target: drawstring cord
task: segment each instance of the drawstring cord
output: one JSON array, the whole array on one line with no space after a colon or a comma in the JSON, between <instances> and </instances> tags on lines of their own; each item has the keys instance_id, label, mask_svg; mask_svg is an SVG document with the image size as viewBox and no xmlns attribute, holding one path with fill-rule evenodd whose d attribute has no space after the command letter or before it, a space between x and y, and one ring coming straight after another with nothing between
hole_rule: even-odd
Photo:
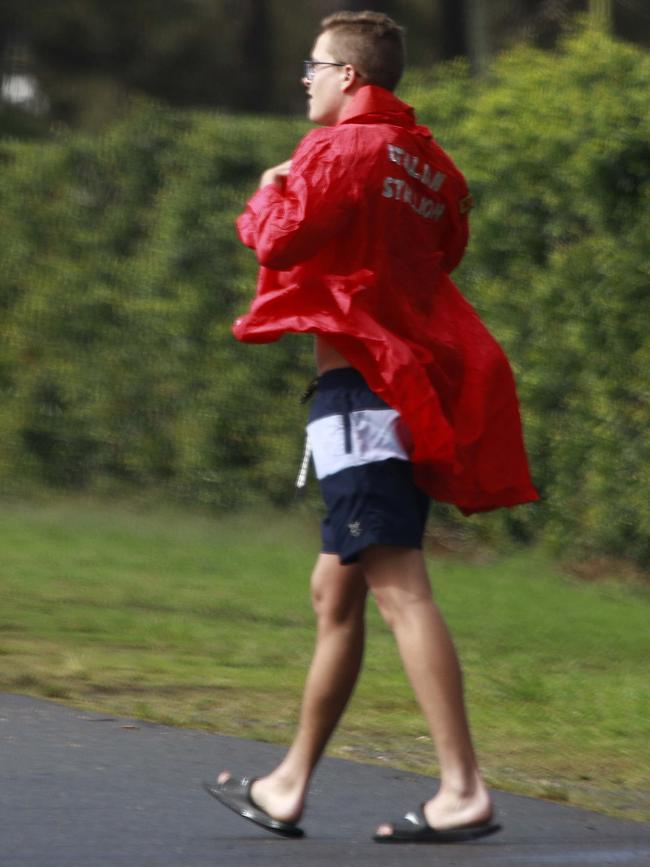
<instances>
[{"instance_id":1,"label":"drawstring cord","mask_svg":"<svg viewBox=\"0 0 650 867\"><path fill-rule=\"evenodd\" d=\"M309 465L312 451L308 433L306 431L304 449L299 471L295 484L296 492L298 494L302 493L306 485L309 469ZM300 404L303 405L307 403L314 394L318 385L319 377L315 376L310 382L300 398Z\"/></svg>"},{"instance_id":2,"label":"drawstring cord","mask_svg":"<svg viewBox=\"0 0 650 867\"><path fill-rule=\"evenodd\" d=\"M305 435L305 443L302 461L298 475L295 484L298 493L302 492L306 485L308 475L310 458L312 451L308 433Z\"/></svg>"}]
</instances>

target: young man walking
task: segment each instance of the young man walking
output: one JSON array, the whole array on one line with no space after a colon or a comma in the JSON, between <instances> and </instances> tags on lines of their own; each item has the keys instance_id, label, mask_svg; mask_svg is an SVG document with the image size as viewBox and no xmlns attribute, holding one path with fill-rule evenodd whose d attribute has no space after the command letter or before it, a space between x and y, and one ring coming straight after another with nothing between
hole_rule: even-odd
<instances>
[{"instance_id":1,"label":"young man walking","mask_svg":"<svg viewBox=\"0 0 650 867\"><path fill-rule=\"evenodd\" d=\"M453 503L467 513L536 500L523 447L516 394L507 359L448 276L461 259L468 238L467 214L472 203L464 178L424 127L416 125L412 109L393 95L404 65L403 30L385 14L342 12L325 19L303 73L311 120L319 127L303 138L291 160L267 170L237 225L243 242L256 251L261 268L256 298L248 314L234 324L235 337L248 342L272 342L288 331L314 333L318 379L309 417L308 437L327 512L322 528L323 546L312 576L312 599L317 618L317 642L305 688L297 735L281 764L265 778L240 780L224 771L207 791L244 817L285 836L302 836L300 821L312 773L350 698L362 664L365 598L370 591L393 632L405 670L427 722L440 763L440 787L422 807L376 829L376 842L444 842L477 838L497 831L490 796L477 764L465 712L461 672L452 640L431 592L421 545L430 497Z\"/></svg>"}]
</instances>

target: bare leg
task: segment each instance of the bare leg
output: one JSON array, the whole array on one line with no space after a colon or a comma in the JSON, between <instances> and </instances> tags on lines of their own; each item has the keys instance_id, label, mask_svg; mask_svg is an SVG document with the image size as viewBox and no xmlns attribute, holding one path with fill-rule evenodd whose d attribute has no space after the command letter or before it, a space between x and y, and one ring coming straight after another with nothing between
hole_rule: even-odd
<instances>
[{"instance_id":1,"label":"bare leg","mask_svg":"<svg viewBox=\"0 0 650 867\"><path fill-rule=\"evenodd\" d=\"M455 649L442 615L433 600L423 555L419 550L385 546L374 546L363 553L361 562L368 585L376 600L383 616L393 630L404 667L427 721L440 763L441 783L438 793L425 806L425 816L432 827L443 829L482 821L490 817L492 808L488 791L481 778L472 744L463 698L462 674ZM381 826L377 833L390 833L390 826Z\"/></svg>"},{"instance_id":2,"label":"bare leg","mask_svg":"<svg viewBox=\"0 0 650 867\"><path fill-rule=\"evenodd\" d=\"M250 791L254 801L274 818L289 822L296 821L302 812L310 777L351 696L361 665L364 641L364 613L367 590L361 570L357 565L341 566L337 554L320 554L312 576L312 597L318 625L315 650L304 691L298 730L292 745L281 764L269 775L256 781ZM229 775L225 773L218 778L223 783Z\"/></svg>"}]
</instances>

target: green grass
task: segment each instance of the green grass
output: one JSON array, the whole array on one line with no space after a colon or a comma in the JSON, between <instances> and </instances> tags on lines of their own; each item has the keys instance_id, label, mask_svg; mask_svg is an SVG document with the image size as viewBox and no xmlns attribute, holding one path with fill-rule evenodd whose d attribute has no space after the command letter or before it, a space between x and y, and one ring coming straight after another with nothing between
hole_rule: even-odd
<instances>
[{"instance_id":1,"label":"green grass","mask_svg":"<svg viewBox=\"0 0 650 867\"><path fill-rule=\"evenodd\" d=\"M317 517L300 511L290 516L268 512L219 518L194 511L68 499L32 504L0 504L0 689L59 699L80 706L281 743L289 742L314 639L307 578L318 546ZM519 552L494 562L472 563L448 557L430 560L434 589L454 633L465 670L469 708L478 749L489 782L504 789L566 801L629 818L650 820L650 680L648 676L650 597L647 588L608 581L595 584L568 580L539 552ZM364 675L329 752L348 758L382 762L434 775L437 770L426 730L404 678L390 634L371 603Z\"/></svg>"}]
</instances>

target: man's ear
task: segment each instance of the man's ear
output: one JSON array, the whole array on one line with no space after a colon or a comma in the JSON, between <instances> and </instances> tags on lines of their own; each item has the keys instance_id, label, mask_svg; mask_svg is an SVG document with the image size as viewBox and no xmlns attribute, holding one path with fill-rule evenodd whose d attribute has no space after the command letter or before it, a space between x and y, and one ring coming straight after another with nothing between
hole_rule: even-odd
<instances>
[{"instance_id":1,"label":"man's ear","mask_svg":"<svg viewBox=\"0 0 650 867\"><path fill-rule=\"evenodd\" d=\"M348 93L353 92L361 86L362 82L362 78L356 69L350 64L346 64L342 70L343 75L342 88L343 92Z\"/></svg>"}]
</instances>

